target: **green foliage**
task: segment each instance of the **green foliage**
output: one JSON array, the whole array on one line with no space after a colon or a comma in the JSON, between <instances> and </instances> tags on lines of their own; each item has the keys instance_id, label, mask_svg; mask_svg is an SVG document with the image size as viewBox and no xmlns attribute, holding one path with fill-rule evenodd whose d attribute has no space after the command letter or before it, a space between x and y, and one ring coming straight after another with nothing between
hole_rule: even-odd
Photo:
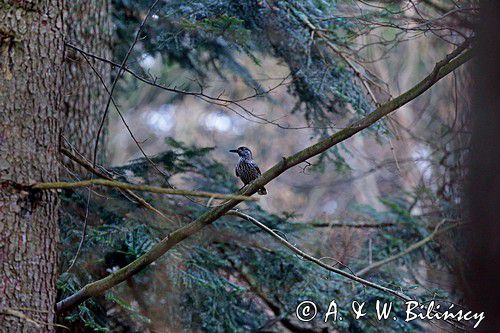
<instances>
[{"instance_id":1,"label":"green foliage","mask_svg":"<svg viewBox=\"0 0 500 333\"><path fill-rule=\"evenodd\" d=\"M113 293L112 292L108 292L105 297L107 301L116 304L127 311L127 312L133 319L149 324L150 322L149 318L146 317L142 315L133 307L129 304Z\"/></svg>"},{"instance_id":2,"label":"green foliage","mask_svg":"<svg viewBox=\"0 0 500 333\"><path fill-rule=\"evenodd\" d=\"M416 188L414 193L401 193L397 196L379 199L386 209L382 211L378 211L367 205L361 205L353 206L352 210L360 214L375 222L384 223L390 222L395 224L394 226L386 229L383 232L375 234L372 238L372 252L374 261L381 260L399 253L407 249L409 246L426 237L433 231L436 225L444 219L448 219L450 212L447 208L431 206L432 209L427 209L423 206L426 200L432 200L434 204L438 204L440 200L428 189ZM404 260L407 266L410 267L416 262L422 259L428 262L447 262L446 258L441 257L439 247L435 244L430 243L426 246L418 250L407 255L399 261ZM398 261L394 261L394 265L390 264L384 267L375 274L382 279L394 278L399 275L403 278L406 273L394 268L399 267ZM422 206L418 208L424 212L420 215L415 215L411 209L417 205ZM460 238L455 238L454 241L460 242ZM360 262L359 265L366 265L367 263Z\"/></svg>"},{"instance_id":3,"label":"green foliage","mask_svg":"<svg viewBox=\"0 0 500 333\"><path fill-rule=\"evenodd\" d=\"M365 115L372 107L350 69L337 57L323 57L324 42L311 43L311 32L305 22L328 32L331 42L339 46L346 44L355 36L357 27L353 21L341 18L326 21L321 18L337 11L337 1L306 0L276 1L272 12L253 1L212 0L187 2L175 0L162 3L154 12L157 17L149 21L133 56L139 58L146 54L162 57L166 71L179 66L191 72L198 81L205 84L209 73L216 72L223 78L236 73L251 89L263 90L248 68L236 60L240 54L248 55L257 65L262 57L273 56L288 66L294 78L289 91L300 100L292 112L302 112L309 123L323 127L331 125L337 116L345 117L348 103L355 109L355 116ZM379 291L351 284L282 248L249 222L227 216L212 224L209 233L193 242L184 242L156 264L155 270L162 269L174 283L182 313L174 314L169 320L203 332L254 332L276 317L293 319L296 305L307 298L326 307L333 298L344 304L340 314L345 320L328 326L344 332L413 331L417 324L400 321L353 320L347 309L352 299L367 301L372 308L375 300L397 301ZM103 197L92 195L88 219L89 230L74 272L62 274L58 282L60 298L70 295L87 283L102 277L117 267L122 267L141 256L168 233L206 211L206 205L189 198L144 194L145 199L168 214L174 222L168 224L153 217L117 191L109 190ZM141 158L108 171L115 179L167 186L173 176L179 176L194 188L229 194L237 189L234 175L209 156L213 148L202 148L167 139L168 150L150 158L164 174L159 174L148 160ZM398 222L396 226L375 234L373 244L374 261L400 252L412 242L429 234L429 226L410 212L416 195L402 194L397 197L380 199L386 208L382 213L366 206L352 208L360 215L378 222ZM66 322L104 332L116 325L128 326L128 322L117 322L105 311L111 307L123 309L131 320L145 325L150 321L124 300L118 290L103 297L87 301L65 318ZM87 190L66 191L62 197L64 208L61 223L63 253L61 267L67 268L76 250L86 209ZM122 60L150 1L114 0L117 48L115 59ZM298 217L288 212L278 215L268 213L254 202L244 204L254 217L293 243L311 237L312 228L295 228L288 221ZM321 155L314 167L319 172L328 163L333 163L337 172L348 173L350 169L344 158L351 153L341 144ZM389 265L377 271L373 281L386 285L396 277L393 266ZM133 278L148 293L153 274L148 268ZM419 196L436 202L433 191L424 188L417 191ZM422 255L431 260L436 256L423 251L409 256L410 260ZM130 62L134 70L147 72L135 62ZM390 8L382 13L381 20L390 16ZM320 331L322 323L318 320L313 328ZM325 130L318 132L319 137L328 134ZM183 264L171 265L176 258Z\"/></svg>"},{"instance_id":4,"label":"green foliage","mask_svg":"<svg viewBox=\"0 0 500 333\"><path fill-rule=\"evenodd\" d=\"M160 81L173 85L179 85L186 90L199 91L198 84L210 86L214 74L226 80L234 75L243 80L251 91L264 92L263 88L253 75L251 68L239 59L243 53L259 65L262 57L274 57L289 68L292 78L289 92L297 97L297 104L289 111L302 113L310 126L317 127L316 135L320 137L329 134L336 123L352 116L347 112L349 104L357 117L363 115L374 109L365 90L360 85L356 76L343 59L329 49L321 38L311 39L310 23L327 34L328 41L340 48L350 44L360 30L359 21L342 17L326 20L321 18L334 16L340 10L336 1L293 0L272 2L272 11L266 2L254 1L216 0L190 1L174 0L159 3L153 12L156 16L148 21L133 57L140 59L147 54L160 57L167 70L160 75ZM151 2L144 1L113 0L117 40L126 41L132 40L143 17ZM316 169L320 172L325 163L334 163L337 172L347 172L349 168L340 153L335 148L323 154ZM382 22L391 18L398 4L390 4L386 10L366 11L359 19L378 19ZM118 63L130 46L126 43L119 43L114 54ZM179 66L183 68L189 81L168 75L170 71ZM149 76L148 68L143 68L134 61L129 64L137 71ZM381 121L368 130L378 132L386 129ZM138 90L128 81L127 91ZM181 94L171 98L182 98Z\"/></svg>"},{"instance_id":5,"label":"green foliage","mask_svg":"<svg viewBox=\"0 0 500 333\"><path fill-rule=\"evenodd\" d=\"M185 242L156 264L154 271L164 268L175 288L183 315L169 320L182 322L182 326L209 332L229 331L244 332L257 330L276 317L283 316L293 321L295 308L302 300L311 300L326 308L332 299L344 304L341 314L346 318L343 322L327 323L333 328L343 331L377 332L380 328L395 331L410 331L416 324L390 320L385 322L354 320L347 311L349 302L354 299L366 300L372 306L376 299L396 301L386 295L360 285L353 285L336 275L300 258L273 241L257 227L247 221L227 215L211 225L211 232L193 242ZM87 283L118 267L122 267L141 255L176 225L169 225L156 228L153 222L144 219L144 211L132 202L110 192L104 197L92 196L88 233L75 272L61 274L58 284L61 298L70 295ZM169 150L152 158L158 166L172 175L190 174L195 187L225 192L235 189L234 176L219 163L210 158L211 148L198 148L168 138ZM397 198L381 200L388 209L383 213L364 206L352 208L380 222L396 221L401 223L376 235L374 242L374 260L382 259L401 250L425 231L417 218L408 213L414 196L409 195ZM67 323L84 326L95 331L104 331L116 326L147 325L149 319L143 317L114 290L105 297L88 300L65 318ZM262 209L256 202L245 203L253 216L294 244L311 235L312 228L297 228L287 221L298 218L293 213L271 214ZM184 198L167 198L150 195L147 200L173 215L189 212L189 217L201 213L207 209ZM63 256L62 266L66 268L75 250L75 236L78 240L82 216L67 213L61 223L63 244L70 254ZM128 165L110 170L118 177L139 177L146 182L155 178L157 173L145 159L138 159ZM63 199L67 209L84 212L86 191L67 192ZM133 277L141 287L141 293L148 293L153 273L149 268ZM106 315L106 309L117 307L127 315L127 321ZM382 269L376 276L379 283L386 284L396 274ZM263 303L275 310L274 316L263 309ZM315 329L320 330L323 324L320 320L313 323ZM183 264L173 265L172 260L178 260Z\"/></svg>"},{"instance_id":6,"label":"green foliage","mask_svg":"<svg viewBox=\"0 0 500 333\"><path fill-rule=\"evenodd\" d=\"M244 27L244 21L238 18L229 16L225 14L215 17L208 17L196 23L186 19L181 20L180 27L191 33L198 33L200 30L207 34L212 35L213 38L222 37L238 45L245 45L250 39L251 32Z\"/></svg>"},{"instance_id":7,"label":"green foliage","mask_svg":"<svg viewBox=\"0 0 500 333\"><path fill-rule=\"evenodd\" d=\"M105 314L103 315L104 310L96 301L91 299L78 306L78 308L71 313L65 316L64 320L68 323L72 324L79 323L84 327L94 332L108 332L107 322ZM66 272L61 274L57 282L57 288L61 298L71 295L79 290L82 286L80 279L84 277Z\"/></svg>"},{"instance_id":8,"label":"green foliage","mask_svg":"<svg viewBox=\"0 0 500 333\"><path fill-rule=\"evenodd\" d=\"M319 159L311 168L312 171L319 172L324 172L326 167L329 165L333 165L337 173L342 174L348 174L349 171L351 171L351 167L349 165L346 161L345 156L351 154L344 144L342 144L333 147L326 152L319 155ZM341 151L345 153L343 155Z\"/></svg>"},{"instance_id":9,"label":"green foliage","mask_svg":"<svg viewBox=\"0 0 500 333\"><path fill-rule=\"evenodd\" d=\"M166 63L176 63L193 73L198 81L203 83L211 71L223 77L234 74L242 78L252 90L262 91L261 87L246 67L237 60L242 52L259 64L260 56L272 56L282 60L289 68L293 77L290 92L300 98L293 112L301 110L309 122L323 128L327 123L331 125L336 114L346 115L346 104L350 103L358 115L366 114L372 108L364 91L356 82L354 73L347 67L343 60L335 55L323 56L330 53L321 39L311 41L311 30L307 22L327 32L330 40L339 45L349 42L356 32L355 21L343 19L327 21L320 19L329 16L337 11L336 2L316 1L280 1L273 3L272 11L264 2L254 1L210 0L185 2L180 0L174 0L159 5L155 12L157 17L149 21L144 32L145 38L141 40L142 48L137 46L138 57L142 56L145 51L152 55L160 54ZM132 40L141 17L151 3L147 1L138 1L114 0L117 37L121 40ZM115 56L117 60L122 58L128 48L127 44L120 44ZM187 85L187 89L197 89L196 85Z\"/></svg>"}]
</instances>

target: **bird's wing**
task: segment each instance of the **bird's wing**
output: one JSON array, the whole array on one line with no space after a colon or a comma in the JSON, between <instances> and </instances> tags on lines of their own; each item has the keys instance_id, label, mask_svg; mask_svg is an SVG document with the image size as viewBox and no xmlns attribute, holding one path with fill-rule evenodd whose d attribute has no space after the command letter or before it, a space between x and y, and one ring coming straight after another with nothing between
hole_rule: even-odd
<instances>
[{"instance_id":1,"label":"bird's wing","mask_svg":"<svg viewBox=\"0 0 500 333\"><path fill-rule=\"evenodd\" d=\"M261 172L257 164L253 161L251 163L252 165L256 170L259 175L261 175Z\"/></svg>"},{"instance_id":2,"label":"bird's wing","mask_svg":"<svg viewBox=\"0 0 500 333\"><path fill-rule=\"evenodd\" d=\"M238 172L238 168L236 167L235 169L235 173L237 177L240 177Z\"/></svg>"}]
</instances>

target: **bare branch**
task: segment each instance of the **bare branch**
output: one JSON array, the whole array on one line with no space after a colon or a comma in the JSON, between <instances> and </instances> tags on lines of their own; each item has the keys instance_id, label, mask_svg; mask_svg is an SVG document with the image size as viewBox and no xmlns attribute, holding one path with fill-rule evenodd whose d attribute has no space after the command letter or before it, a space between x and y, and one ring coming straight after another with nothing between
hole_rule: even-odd
<instances>
[{"instance_id":1,"label":"bare branch","mask_svg":"<svg viewBox=\"0 0 500 333\"><path fill-rule=\"evenodd\" d=\"M320 260L310 255L299 249L280 236L265 225L254 218L246 214L233 210L231 210L225 214L239 217L249 221L263 230L274 238L280 243L304 259L312 262L330 271L348 278L352 280L395 296L405 301L413 300L409 297L400 292L391 289L363 279L353 274L344 271L340 269L326 264Z\"/></svg>"},{"instance_id":2,"label":"bare branch","mask_svg":"<svg viewBox=\"0 0 500 333\"><path fill-rule=\"evenodd\" d=\"M279 80L279 83L264 91L258 91L250 95L236 99L231 99L223 98L224 91L220 92L216 97L204 93L202 87L199 92L185 90L177 88L176 86L172 87L157 83L158 77L151 80L140 75L127 67L122 67L123 71L128 73L140 81L144 83L171 93L174 93L189 96L196 97L201 99L208 103L212 103L221 106L243 102L258 97L262 97L272 92L278 88L284 85L289 76L273 79L275 80ZM119 67L120 64L86 51L79 47L70 43L66 42L65 45L88 57L107 63L114 67ZM199 82L196 81L200 87Z\"/></svg>"},{"instance_id":3,"label":"bare branch","mask_svg":"<svg viewBox=\"0 0 500 333\"><path fill-rule=\"evenodd\" d=\"M56 182L36 183L29 186L30 189L35 190L66 189L83 187L87 187L93 185L97 185L115 188L149 192L154 193L175 195L213 198L217 199L248 200L256 201L259 198L253 198L248 196L216 193L201 191L195 191L158 187L146 185L138 185L105 179L91 179L72 182Z\"/></svg>"},{"instance_id":4,"label":"bare branch","mask_svg":"<svg viewBox=\"0 0 500 333\"><path fill-rule=\"evenodd\" d=\"M65 148L60 148L60 152L72 160L97 176L105 179L112 180L112 178L104 173L93 167L90 163L75 155L72 152ZM154 207L138 195L130 190L126 189L122 191L131 197L140 205L147 209L151 210L168 221L173 222L172 220L168 218L165 214Z\"/></svg>"},{"instance_id":5,"label":"bare branch","mask_svg":"<svg viewBox=\"0 0 500 333\"><path fill-rule=\"evenodd\" d=\"M381 223L352 223L330 222L332 223L324 222L313 222L311 223L293 223L292 225L300 227L304 227L327 228L357 228L361 229L366 228L380 228L391 227L399 224L391 222Z\"/></svg>"},{"instance_id":6,"label":"bare branch","mask_svg":"<svg viewBox=\"0 0 500 333\"><path fill-rule=\"evenodd\" d=\"M132 131L130 127L126 121L116 102L108 88L103 78L102 77L90 61L85 53L80 50L78 50L83 57L96 75L99 79L103 87L106 91L118 114L125 127L129 133L130 136L142 154L145 158L153 167L157 171L163 176L167 178L169 177L165 172L161 171L158 167L149 157L144 150ZM95 160L93 164L95 167ZM168 185L168 180L167 183Z\"/></svg>"},{"instance_id":7,"label":"bare branch","mask_svg":"<svg viewBox=\"0 0 500 333\"><path fill-rule=\"evenodd\" d=\"M276 126L283 129L302 129L311 128L311 126L285 126L278 123L274 120L269 120L253 112L242 104L244 102L255 98L264 97L280 87L286 84L290 75L279 79L280 81L275 85L264 91L257 91L253 94L237 99L222 98L222 92L216 97L207 94L202 91L197 92L180 89L175 86L173 88L157 82L157 78L152 80L145 78L124 66L123 70L142 82L152 86L169 92L198 98L207 103L215 105L228 110L249 121L264 124L268 124ZM87 57L93 58L97 60L105 62L113 66L120 66L120 65L112 61L88 52L76 46L66 42L65 45L74 49ZM327 126L323 127L313 127L318 129L325 128L332 128L332 126ZM249 116L257 119L257 121L246 116L242 113L248 114Z\"/></svg>"},{"instance_id":8,"label":"bare branch","mask_svg":"<svg viewBox=\"0 0 500 333\"><path fill-rule=\"evenodd\" d=\"M237 216L250 222L266 232L284 246L304 259L312 262L325 269L348 278L354 281L392 295L406 302L414 300L410 297L400 292L364 279L358 276L358 274L352 274L332 266L326 264L322 261L306 253L293 245L262 223L248 215L231 209L226 215L230 215ZM445 321L456 328L464 330L463 329L459 322L446 319ZM443 220L436 228L433 233L434 234L438 232L437 230L441 224L447 221ZM455 226L456 224L440 231L443 232ZM424 310L426 308L425 304L421 304ZM437 311L431 310L434 314Z\"/></svg>"},{"instance_id":9,"label":"bare branch","mask_svg":"<svg viewBox=\"0 0 500 333\"><path fill-rule=\"evenodd\" d=\"M237 216L250 222L263 230L284 246L304 259L312 262L325 269L348 278L351 280L358 282L362 284L392 295L406 302L414 300L410 297L400 292L364 279L358 276L358 274L352 274L332 266L325 264L320 258L318 259L308 254L291 244L285 239L270 229L269 227L250 216L234 210L230 210L226 215L232 215ZM439 227L447 220L444 220L438 224L433 232L434 236L439 233L444 232L458 225L456 224L448 227L438 232ZM453 320L443 319L449 324L455 327L455 328L463 330L463 328L459 322ZM425 304L421 303L422 309L426 308ZM435 309L430 312L436 313Z\"/></svg>"}]
</instances>

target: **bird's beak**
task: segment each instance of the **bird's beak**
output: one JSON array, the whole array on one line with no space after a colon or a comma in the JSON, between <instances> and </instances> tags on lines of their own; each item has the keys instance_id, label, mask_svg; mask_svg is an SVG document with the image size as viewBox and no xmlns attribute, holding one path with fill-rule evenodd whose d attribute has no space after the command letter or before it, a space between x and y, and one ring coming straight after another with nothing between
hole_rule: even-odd
<instances>
[{"instance_id":1,"label":"bird's beak","mask_svg":"<svg viewBox=\"0 0 500 333\"><path fill-rule=\"evenodd\" d=\"M232 149L234 150L229 150L229 152L236 153L238 153L238 150L236 150Z\"/></svg>"}]
</instances>

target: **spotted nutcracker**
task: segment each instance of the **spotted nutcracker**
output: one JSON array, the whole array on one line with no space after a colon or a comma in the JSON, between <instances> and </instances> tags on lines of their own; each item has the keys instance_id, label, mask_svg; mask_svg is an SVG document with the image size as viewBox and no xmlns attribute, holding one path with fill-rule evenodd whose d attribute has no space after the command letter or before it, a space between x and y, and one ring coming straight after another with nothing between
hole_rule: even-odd
<instances>
[{"instance_id":1,"label":"spotted nutcracker","mask_svg":"<svg viewBox=\"0 0 500 333\"><path fill-rule=\"evenodd\" d=\"M252 153L249 148L243 146L234 150L230 150L230 152L237 153L240 157L235 169L236 175L238 177L243 181L244 185L246 185L250 183L256 179L261 175L261 171L255 161L253 160ZM258 190L259 195L263 195L267 194L267 190L263 187Z\"/></svg>"}]
</instances>

